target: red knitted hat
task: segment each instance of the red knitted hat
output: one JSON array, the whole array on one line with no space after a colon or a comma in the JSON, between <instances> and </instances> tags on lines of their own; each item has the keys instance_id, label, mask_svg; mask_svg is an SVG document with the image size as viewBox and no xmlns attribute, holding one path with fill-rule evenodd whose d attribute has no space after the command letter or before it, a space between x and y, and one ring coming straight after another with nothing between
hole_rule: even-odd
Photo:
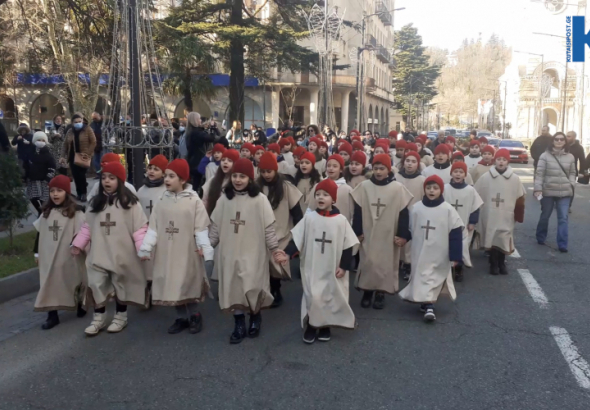
<instances>
[{"instance_id":1,"label":"red knitted hat","mask_svg":"<svg viewBox=\"0 0 590 410\"><path fill-rule=\"evenodd\" d=\"M319 147L320 145L321 140L316 137L311 137L308 142L308 145L313 142L314 143Z\"/></svg>"},{"instance_id":2,"label":"red knitted hat","mask_svg":"<svg viewBox=\"0 0 590 410\"><path fill-rule=\"evenodd\" d=\"M482 149L482 154L487 152L488 153L492 153L490 154L495 155L495 148L489 144Z\"/></svg>"},{"instance_id":3,"label":"red knitted hat","mask_svg":"<svg viewBox=\"0 0 590 410\"><path fill-rule=\"evenodd\" d=\"M247 149L250 151L251 155L254 155L255 153L255 148L253 144L247 142L242 145L240 150Z\"/></svg>"},{"instance_id":4,"label":"red knitted hat","mask_svg":"<svg viewBox=\"0 0 590 410\"><path fill-rule=\"evenodd\" d=\"M326 178L317 184L316 187L315 192L322 190L328 193L334 202L338 201L337 200L337 193L338 187L336 183L332 180L328 178Z\"/></svg>"},{"instance_id":5,"label":"red knitted hat","mask_svg":"<svg viewBox=\"0 0 590 410\"><path fill-rule=\"evenodd\" d=\"M418 162L422 161L421 160L421 158L418 152L414 151L409 151L411 152L406 153L404 157L404 159L410 157L415 157Z\"/></svg>"},{"instance_id":6,"label":"red knitted hat","mask_svg":"<svg viewBox=\"0 0 590 410\"><path fill-rule=\"evenodd\" d=\"M319 146L322 147L326 148L327 149L329 148L328 143L325 141L320 141L320 142Z\"/></svg>"},{"instance_id":7,"label":"red knitted hat","mask_svg":"<svg viewBox=\"0 0 590 410\"><path fill-rule=\"evenodd\" d=\"M245 175L249 177L251 179L249 180L254 180L254 168L252 163L249 159L243 158L239 158L234 164L231 172L234 173L240 173Z\"/></svg>"},{"instance_id":8,"label":"red knitted hat","mask_svg":"<svg viewBox=\"0 0 590 410\"><path fill-rule=\"evenodd\" d=\"M304 147L299 146L293 151L293 155L296 157L300 158L306 151Z\"/></svg>"},{"instance_id":9,"label":"red knitted hat","mask_svg":"<svg viewBox=\"0 0 590 410\"><path fill-rule=\"evenodd\" d=\"M109 173L115 175L118 179L122 181L126 181L126 171L123 165L119 162L111 162L107 163L102 164L102 173Z\"/></svg>"},{"instance_id":10,"label":"red knitted hat","mask_svg":"<svg viewBox=\"0 0 590 410\"><path fill-rule=\"evenodd\" d=\"M459 159L464 160L465 157L463 153L459 151L457 151L452 154L452 159Z\"/></svg>"},{"instance_id":11,"label":"red knitted hat","mask_svg":"<svg viewBox=\"0 0 590 410\"><path fill-rule=\"evenodd\" d=\"M300 158L301 161L306 160L310 161L313 164L311 165L315 165L316 161L315 155L313 153L309 152L305 152Z\"/></svg>"},{"instance_id":12,"label":"red knitted hat","mask_svg":"<svg viewBox=\"0 0 590 410\"><path fill-rule=\"evenodd\" d=\"M185 180L183 181L188 181L190 174L190 169L189 165L187 161L183 159L176 159L169 163L166 169L168 169L176 173L180 179Z\"/></svg>"},{"instance_id":13,"label":"red knitted hat","mask_svg":"<svg viewBox=\"0 0 590 410\"><path fill-rule=\"evenodd\" d=\"M240 155L238 151L234 149L228 149L223 153L222 158L227 158L231 160L231 161L235 163L240 157Z\"/></svg>"},{"instance_id":14,"label":"red knitted hat","mask_svg":"<svg viewBox=\"0 0 590 410\"><path fill-rule=\"evenodd\" d=\"M351 163L352 161L360 163L363 167L366 165L366 154L362 151L357 151L353 153L351 157Z\"/></svg>"},{"instance_id":15,"label":"red knitted hat","mask_svg":"<svg viewBox=\"0 0 590 410\"><path fill-rule=\"evenodd\" d=\"M273 151L277 153L278 154L280 154L281 150L281 148L279 144L275 143L268 145L267 151Z\"/></svg>"},{"instance_id":16,"label":"red knitted hat","mask_svg":"<svg viewBox=\"0 0 590 410\"><path fill-rule=\"evenodd\" d=\"M473 146L479 146L480 142L476 139L474 139L470 141L469 145L470 147Z\"/></svg>"},{"instance_id":17,"label":"red knitted hat","mask_svg":"<svg viewBox=\"0 0 590 410\"><path fill-rule=\"evenodd\" d=\"M360 136L360 131L356 129L354 129L350 131L350 132L351 137L354 133L356 136Z\"/></svg>"},{"instance_id":18,"label":"red knitted hat","mask_svg":"<svg viewBox=\"0 0 590 410\"><path fill-rule=\"evenodd\" d=\"M71 194L71 183L69 177L68 177L64 175L59 175L51 179L51 180L48 185L49 188L58 188L65 191L67 194Z\"/></svg>"},{"instance_id":19,"label":"red knitted hat","mask_svg":"<svg viewBox=\"0 0 590 410\"><path fill-rule=\"evenodd\" d=\"M483 137L481 137L477 140L481 143L483 142L488 143L488 139L487 138L482 136Z\"/></svg>"},{"instance_id":20,"label":"red knitted hat","mask_svg":"<svg viewBox=\"0 0 590 410\"><path fill-rule=\"evenodd\" d=\"M338 149L338 153L340 153L342 151L347 152L350 157L352 154L353 149L350 143L346 141L343 141L340 145Z\"/></svg>"},{"instance_id":21,"label":"red knitted hat","mask_svg":"<svg viewBox=\"0 0 590 410\"><path fill-rule=\"evenodd\" d=\"M503 158L507 160L508 161L510 161L510 152L506 149L502 148L504 149L499 149L495 154L494 159L501 158Z\"/></svg>"},{"instance_id":22,"label":"red knitted hat","mask_svg":"<svg viewBox=\"0 0 590 410\"><path fill-rule=\"evenodd\" d=\"M423 134L422 134L417 137L416 137L415 141L418 142L419 142L423 145L425 145L427 138L427 136Z\"/></svg>"},{"instance_id":23,"label":"red knitted hat","mask_svg":"<svg viewBox=\"0 0 590 410\"><path fill-rule=\"evenodd\" d=\"M223 154L226 150L226 149L222 144L218 143L216 144L215 144L212 151L213 153L217 152L221 152Z\"/></svg>"},{"instance_id":24,"label":"red knitted hat","mask_svg":"<svg viewBox=\"0 0 590 410\"><path fill-rule=\"evenodd\" d=\"M345 164L345 162L343 158L338 154L332 154L328 159L327 164L330 160L334 160L337 161L340 165L341 170L344 170Z\"/></svg>"},{"instance_id":25,"label":"red knitted hat","mask_svg":"<svg viewBox=\"0 0 590 410\"><path fill-rule=\"evenodd\" d=\"M464 162L455 162L451 167L451 173L456 169L462 169L466 175L467 173L467 164Z\"/></svg>"},{"instance_id":26,"label":"red knitted hat","mask_svg":"<svg viewBox=\"0 0 590 410\"><path fill-rule=\"evenodd\" d=\"M408 143L406 143L406 150L414 151L418 151L418 148L416 144L412 142Z\"/></svg>"},{"instance_id":27,"label":"red knitted hat","mask_svg":"<svg viewBox=\"0 0 590 410\"><path fill-rule=\"evenodd\" d=\"M456 139L452 136L450 135L446 137L445 142L451 142L456 143Z\"/></svg>"},{"instance_id":28,"label":"red knitted hat","mask_svg":"<svg viewBox=\"0 0 590 410\"><path fill-rule=\"evenodd\" d=\"M293 136L289 136L287 139L291 144L292 146L296 145Z\"/></svg>"},{"instance_id":29,"label":"red knitted hat","mask_svg":"<svg viewBox=\"0 0 590 410\"><path fill-rule=\"evenodd\" d=\"M378 163L383 165L387 167L390 172L391 170L391 157L387 154L378 154L373 157L373 161L372 164L373 166Z\"/></svg>"},{"instance_id":30,"label":"red knitted hat","mask_svg":"<svg viewBox=\"0 0 590 410\"><path fill-rule=\"evenodd\" d=\"M393 130L388 133L388 137L395 137L397 140L398 132L394 130Z\"/></svg>"},{"instance_id":31,"label":"red knitted hat","mask_svg":"<svg viewBox=\"0 0 590 410\"><path fill-rule=\"evenodd\" d=\"M395 146L396 150L399 149L406 149L407 147L407 143L406 141L402 139L403 140L396 141L396 145Z\"/></svg>"},{"instance_id":32,"label":"red knitted hat","mask_svg":"<svg viewBox=\"0 0 590 410\"><path fill-rule=\"evenodd\" d=\"M358 141L356 140L352 142L352 146L353 150L359 150L364 151L364 146L361 141Z\"/></svg>"},{"instance_id":33,"label":"red knitted hat","mask_svg":"<svg viewBox=\"0 0 590 410\"><path fill-rule=\"evenodd\" d=\"M165 170L168 164L168 159L163 155L160 154L155 156L150 160L149 165L153 165L163 171Z\"/></svg>"},{"instance_id":34,"label":"red knitted hat","mask_svg":"<svg viewBox=\"0 0 590 410\"><path fill-rule=\"evenodd\" d=\"M105 163L116 162L120 162L120 158L118 154L112 153L105 153L101 158L101 164Z\"/></svg>"},{"instance_id":35,"label":"red knitted hat","mask_svg":"<svg viewBox=\"0 0 590 410\"><path fill-rule=\"evenodd\" d=\"M278 142L279 145L281 149L282 148L286 145L292 144L290 137L288 138L281 138Z\"/></svg>"},{"instance_id":36,"label":"red knitted hat","mask_svg":"<svg viewBox=\"0 0 590 410\"><path fill-rule=\"evenodd\" d=\"M258 169L261 170L269 170L278 171L278 165L276 157L272 153L268 152L265 152L260 158L258 165Z\"/></svg>"},{"instance_id":37,"label":"red knitted hat","mask_svg":"<svg viewBox=\"0 0 590 410\"><path fill-rule=\"evenodd\" d=\"M386 153L387 151L388 153L390 146L389 141L384 139L378 139L375 144L375 148L380 147L382 147ZM397 141L396 144L396 148L398 143L399 144L400 141Z\"/></svg>"},{"instance_id":38,"label":"red knitted hat","mask_svg":"<svg viewBox=\"0 0 590 410\"><path fill-rule=\"evenodd\" d=\"M353 146L355 141L356 142L362 143L362 140L360 136L358 135L352 135L351 137L351 141L353 142Z\"/></svg>"},{"instance_id":39,"label":"red knitted hat","mask_svg":"<svg viewBox=\"0 0 590 410\"><path fill-rule=\"evenodd\" d=\"M436 148L434 154L434 155L438 155L439 153L443 153L449 156L451 155L451 151L449 146L445 144L439 144Z\"/></svg>"},{"instance_id":40,"label":"red knitted hat","mask_svg":"<svg viewBox=\"0 0 590 410\"><path fill-rule=\"evenodd\" d=\"M264 147L260 145L256 145L255 148L255 152L261 151L265 152L266 151Z\"/></svg>"},{"instance_id":41,"label":"red knitted hat","mask_svg":"<svg viewBox=\"0 0 590 410\"><path fill-rule=\"evenodd\" d=\"M318 134L314 137L317 138L320 142L325 140L324 136L322 134Z\"/></svg>"},{"instance_id":42,"label":"red knitted hat","mask_svg":"<svg viewBox=\"0 0 590 410\"><path fill-rule=\"evenodd\" d=\"M441 195L444 191L444 183L442 179L437 175L432 175L427 178L426 178L424 182L423 187L426 188L427 184L429 184L431 182L435 182L439 187L441 191Z\"/></svg>"}]
</instances>

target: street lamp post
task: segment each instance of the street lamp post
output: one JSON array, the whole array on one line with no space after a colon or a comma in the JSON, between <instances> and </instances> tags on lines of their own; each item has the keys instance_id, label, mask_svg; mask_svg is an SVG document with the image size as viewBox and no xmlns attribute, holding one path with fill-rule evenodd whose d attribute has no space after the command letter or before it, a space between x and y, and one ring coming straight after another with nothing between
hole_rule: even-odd
<instances>
[{"instance_id":1,"label":"street lamp post","mask_svg":"<svg viewBox=\"0 0 590 410\"><path fill-rule=\"evenodd\" d=\"M544 70L544 54L540 54L521 51L516 51L514 52L531 55L540 56L542 61L541 64L541 72L539 76L539 109L537 117L537 132L540 136L542 125L542 81Z\"/></svg>"}]
</instances>

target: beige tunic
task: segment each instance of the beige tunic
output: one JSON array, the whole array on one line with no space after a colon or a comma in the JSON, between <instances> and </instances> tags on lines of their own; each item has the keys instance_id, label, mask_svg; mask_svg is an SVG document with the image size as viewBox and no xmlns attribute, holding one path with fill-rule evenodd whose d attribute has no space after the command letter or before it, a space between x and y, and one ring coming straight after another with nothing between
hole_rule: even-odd
<instances>
[{"instance_id":1,"label":"beige tunic","mask_svg":"<svg viewBox=\"0 0 590 410\"><path fill-rule=\"evenodd\" d=\"M207 230L210 221L203 203L195 192L191 190L186 190L178 194L167 192L158 200L150 219L150 229L157 233L157 245L152 253L154 257L154 272L152 290L153 305L172 306L204 301L209 289L203 257L198 254L194 234Z\"/></svg>"},{"instance_id":2,"label":"beige tunic","mask_svg":"<svg viewBox=\"0 0 590 410\"><path fill-rule=\"evenodd\" d=\"M315 166L314 166L322 176L325 176L327 164L327 162L325 158L323 158L319 161L316 161Z\"/></svg>"},{"instance_id":3,"label":"beige tunic","mask_svg":"<svg viewBox=\"0 0 590 410\"><path fill-rule=\"evenodd\" d=\"M291 231L294 225L290 210L298 204L302 197L301 193L294 185L285 180L283 184L284 192L284 196L278 207L273 210L275 221L275 230L280 249L284 250L287 246L292 238ZM290 263L284 265L276 264L271 257L270 264L270 274L273 278L284 279L291 279ZM268 187L263 185L262 190L264 195L268 195Z\"/></svg>"},{"instance_id":4,"label":"beige tunic","mask_svg":"<svg viewBox=\"0 0 590 410\"><path fill-rule=\"evenodd\" d=\"M429 155L425 155L421 157L421 163L424 164L425 167L427 167L433 164L434 163L434 159Z\"/></svg>"},{"instance_id":5,"label":"beige tunic","mask_svg":"<svg viewBox=\"0 0 590 410\"><path fill-rule=\"evenodd\" d=\"M116 201L114 205L107 205L105 209L98 213L92 213L89 208L86 213L86 218L91 234L91 247L85 262L88 274L88 282L87 305L98 307L104 306L110 298L115 297L121 304L135 304L144 306L146 302L146 281L134 241L133 234L146 225L148 221L139 202L125 210Z\"/></svg>"},{"instance_id":6,"label":"beige tunic","mask_svg":"<svg viewBox=\"0 0 590 410\"><path fill-rule=\"evenodd\" d=\"M148 220L149 220L155 203L159 200L166 190L164 183L159 187L149 188L144 185L138 190L137 195L142 208L144 211ZM152 254L152 259L142 262L143 271L147 281L151 281L152 280L154 264L153 251Z\"/></svg>"},{"instance_id":7,"label":"beige tunic","mask_svg":"<svg viewBox=\"0 0 590 410\"><path fill-rule=\"evenodd\" d=\"M469 231L468 227L469 223L469 218L471 214L481 207L483 203L481 198L475 189L469 185L462 189L457 189L446 183L444 190L444 194L443 194L445 201L455 208L461 218L463 223L466 228L463 231L463 262L465 266L472 267L470 256L470 245L473 237L474 231Z\"/></svg>"},{"instance_id":8,"label":"beige tunic","mask_svg":"<svg viewBox=\"0 0 590 410\"><path fill-rule=\"evenodd\" d=\"M353 176L351 179L348 183L349 186L353 189L361 183L367 179L365 175L356 175L358 176Z\"/></svg>"},{"instance_id":9,"label":"beige tunic","mask_svg":"<svg viewBox=\"0 0 590 410\"><path fill-rule=\"evenodd\" d=\"M451 166L445 169L439 169L434 167L434 165L432 165L422 170L422 174L426 177L433 175L438 175L443 181L446 184L450 183L452 178L451 173ZM469 185L474 185L473 179L468 172L465 178L465 182Z\"/></svg>"},{"instance_id":10,"label":"beige tunic","mask_svg":"<svg viewBox=\"0 0 590 410\"><path fill-rule=\"evenodd\" d=\"M295 244L300 252L302 285L304 292L301 305L301 324L304 328L307 322L314 327L324 327L337 326L351 329L355 327L355 316L349 305L349 271L345 273L344 277L339 279L335 277L336 270L339 266L343 250L354 246L358 241L348 221L341 215L326 217L320 215L314 211L306 215L292 231Z\"/></svg>"},{"instance_id":11,"label":"beige tunic","mask_svg":"<svg viewBox=\"0 0 590 410\"><path fill-rule=\"evenodd\" d=\"M473 168L469 170L469 174L472 178L474 184L476 184L480 177L485 174L490 170L491 166L484 165L480 164L478 164Z\"/></svg>"},{"instance_id":12,"label":"beige tunic","mask_svg":"<svg viewBox=\"0 0 590 410\"><path fill-rule=\"evenodd\" d=\"M353 190L346 182L344 178L341 178L335 181L338 186L337 195L337 200L335 204L334 204L340 212L341 215L345 216L349 223L351 223L354 212L354 201L350 195ZM308 212L312 212L317 209L317 205L315 199L315 189L317 185L313 188L309 199L308 208Z\"/></svg>"},{"instance_id":13,"label":"beige tunic","mask_svg":"<svg viewBox=\"0 0 590 410\"><path fill-rule=\"evenodd\" d=\"M394 244L394 240L398 227L399 213L410 204L413 198L412 194L399 182L393 181L384 186L375 185L372 181L368 180L362 183L352 192L351 196L362 209L363 240L360 245L360 265L358 269L356 288L367 291L379 291L394 294L399 290L399 263L401 249Z\"/></svg>"},{"instance_id":14,"label":"beige tunic","mask_svg":"<svg viewBox=\"0 0 590 410\"><path fill-rule=\"evenodd\" d=\"M269 264L270 252L266 246L265 229L275 222L273 211L266 196L260 194L253 198L247 195L237 195L230 201L225 195L221 196L211 217L211 221L217 225L219 232L219 242L215 256L215 263L219 277L219 302L221 310L230 311L238 309L256 313L262 308L270 307L274 299L270 293L270 285Z\"/></svg>"},{"instance_id":15,"label":"beige tunic","mask_svg":"<svg viewBox=\"0 0 590 410\"><path fill-rule=\"evenodd\" d=\"M75 310L78 303L82 301L85 290L85 285L87 281L83 255L75 256L70 255L70 245L74 237L80 229L84 222L84 215L83 211L77 211L72 219L62 215L61 209L52 209L47 219L42 216L33 223L39 234L39 243L38 247L39 263L40 289L36 298L34 310L39 311L64 310Z\"/></svg>"},{"instance_id":16,"label":"beige tunic","mask_svg":"<svg viewBox=\"0 0 590 410\"><path fill-rule=\"evenodd\" d=\"M313 188L311 184L311 178L302 178L297 184L298 189L302 195L300 200L300 204L301 208L303 214L305 214L308 208L309 202Z\"/></svg>"},{"instance_id":17,"label":"beige tunic","mask_svg":"<svg viewBox=\"0 0 590 410\"><path fill-rule=\"evenodd\" d=\"M407 179L401 175L396 175L396 180L401 184L408 189L413 196L412 200L408 206L408 210L411 210L411 208L416 202L421 201L424 195L424 180L426 179L423 175L419 175L415 178ZM412 264L411 257L411 247L412 241L408 241L401 251L401 259L404 263L408 264Z\"/></svg>"},{"instance_id":18,"label":"beige tunic","mask_svg":"<svg viewBox=\"0 0 590 410\"><path fill-rule=\"evenodd\" d=\"M436 302L440 294L446 288L452 300L457 299L452 276L452 265L449 259L449 234L452 230L463 226L460 216L451 205L445 202L435 207L426 207L422 202L418 202L412 208L410 217L413 242L412 251L412 269L409 284L398 293L402 299L412 302L423 303L432 303Z\"/></svg>"},{"instance_id":19,"label":"beige tunic","mask_svg":"<svg viewBox=\"0 0 590 410\"><path fill-rule=\"evenodd\" d=\"M475 188L483 202L477 232L479 239L479 247L487 249L496 248L507 254L514 253L514 243L513 236L515 223L514 214L516 202L520 197L526 195L526 191L518 176L514 173L512 168L508 167L504 174L499 174L495 167L493 167L477 181Z\"/></svg>"}]
</instances>

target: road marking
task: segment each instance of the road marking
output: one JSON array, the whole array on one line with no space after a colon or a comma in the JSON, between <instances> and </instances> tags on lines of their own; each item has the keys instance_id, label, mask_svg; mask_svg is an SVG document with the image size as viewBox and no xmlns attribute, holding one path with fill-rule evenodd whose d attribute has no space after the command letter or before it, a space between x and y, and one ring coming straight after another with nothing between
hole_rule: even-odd
<instances>
[{"instance_id":1,"label":"road marking","mask_svg":"<svg viewBox=\"0 0 590 410\"><path fill-rule=\"evenodd\" d=\"M518 269L518 272L528 291L531 296L536 303L538 303L541 308L548 308L548 300L542 289L538 283L532 275L528 269Z\"/></svg>"},{"instance_id":2,"label":"road marking","mask_svg":"<svg viewBox=\"0 0 590 410\"><path fill-rule=\"evenodd\" d=\"M573 343L569 334L565 329L558 327L550 327L551 332L563 356L580 387L586 389L590 389L590 367L584 358L579 353L577 348Z\"/></svg>"},{"instance_id":3,"label":"road marking","mask_svg":"<svg viewBox=\"0 0 590 410\"><path fill-rule=\"evenodd\" d=\"M509 255L510 257L517 258L521 258L521 256L516 248L515 248L513 253Z\"/></svg>"}]
</instances>

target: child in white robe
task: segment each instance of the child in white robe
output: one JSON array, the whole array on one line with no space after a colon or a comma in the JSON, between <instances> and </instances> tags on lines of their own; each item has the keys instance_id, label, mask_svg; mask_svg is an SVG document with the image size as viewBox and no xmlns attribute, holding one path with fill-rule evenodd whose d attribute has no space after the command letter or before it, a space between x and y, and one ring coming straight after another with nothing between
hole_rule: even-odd
<instances>
[{"instance_id":1,"label":"child in white robe","mask_svg":"<svg viewBox=\"0 0 590 410\"><path fill-rule=\"evenodd\" d=\"M487 145L482 150L482 160L473 168L469 169L469 173L475 185L480 177L488 172L490 168L494 165L494 160L495 150L493 146Z\"/></svg>"},{"instance_id":2,"label":"child in white robe","mask_svg":"<svg viewBox=\"0 0 590 410\"><path fill-rule=\"evenodd\" d=\"M101 169L106 164L111 162L115 162L120 163L122 158L117 154L113 153L105 153L101 158ZM100 185L100 178L99 182L95 183L87 195L87 202L90 203L93 197L97 195L99 191ZM130 193L137 194L136 190L133 184L126 181L124 181L124 186L132 192ZM98 175L100 177L100 171Z\"/></svg>"},{"instance_id":3,"label":"child in white robe","mask_svg":"<svg viewBox=\"0 0 590 410\"><path fill-rule=\"evenodd\" d=\"M345 170L345 179L350 187L354 189L359 184L367 179L366 175L368 171L366 168L366 153L357 150L352 154L349 166Z\"/></svg>"},{"instance_id":4,"label":"child in white robe","mask_svg":"<svg viewBox=\"0 0 590 410\"><path fill-rule=\"evenodd\" d=\"M317 208L314 212L309 213L292 229L293 239L285 251L292 255L299 250L301 261L302 283L304 292L301 305L301 325L304 330L303 341L309 344L314 343L316 339L323 342L329 341L331 337L330 327L338 327L354 329L356 323L354 314L349 304L349 273L352 263L352 248L358 241L348 221L333 206L336 199L338 187L334 181L327 179L318 184L315 192Z\"/></svg>"},{"instance_id":5,"label":"child in white robe","mask_svg":"<svg viewBox=\"0 0 590 410\"><path fill-rule=\"evenodd\" d=\"M442 179L444 183L450 182L451 178L450 174L451 158L451 152L449 146L445 143L437 146L434 153L435 154L434 163L423 170L422 173L423 176L428 177L432 175L438 175Z\"/></svg>"},{"instance_id":6,"label":"child in white robe","mask_svg":"<svg viewBox=\"0 0 590 410\"><path fill-rule=\"evenodd\" d=\"M307 211L311 195L316 184L320 182L322 178L319 172L315 167L316 158L311 152L304 152L300 157L299 167L295 176L295 184L296 186L302 194L300 202L301 209L304 214Z\"/></svg>"},{"instance_id":7,"label":"child in white robe","mask_svg":"<svg viewBox=\"0 0 590 410\"><path fill-rule=\"evenodd\" d=\"M403 300L421 304L425 322L432 322L436 320L434 305L441 293L448 292L452 300L456 298L451 269L462 260L462 231L464 227L459 215L452 206L443 200L444 184L441 178L435 175L426 178L424 183L425 195L421 202L415 203L411 210L412 252L412 271L409 283L399 294Z\"/></svg>"},{"instance_id":8,"label":"child in white robe","mask_svg":"<svg viewBox=\"0 0 590 410\"><path fill-rule=\"evenodd\" d=\"M86 276L83 257L70 255L70 244L84 222L84 212L76 203L71 194L71 186L70 179L63 175L58 175L49 182L49 199L42 207L40 217L33 224L38 232L35 247L35 259L39 267L40 287L33 310L48 312L47 320L42 325L43 330L51 329L60 323L58 314L58 310L77 310L77 317L83 317L86 313L82 306L82 300L85 288Z\"/></svg>"},{"instance_id":9,"label":"child in white robe","mask_svg":"<svg viewBox=\"0 0 590 410\"><path fill-rule=\"evenodd\" d=\"M480 146L478 141L474 139L470 141L469 147L470 153L465 159L465 163L467 164L468 170L470 170L476 166L482 159Z\"/></svg>"}]
</instances>

